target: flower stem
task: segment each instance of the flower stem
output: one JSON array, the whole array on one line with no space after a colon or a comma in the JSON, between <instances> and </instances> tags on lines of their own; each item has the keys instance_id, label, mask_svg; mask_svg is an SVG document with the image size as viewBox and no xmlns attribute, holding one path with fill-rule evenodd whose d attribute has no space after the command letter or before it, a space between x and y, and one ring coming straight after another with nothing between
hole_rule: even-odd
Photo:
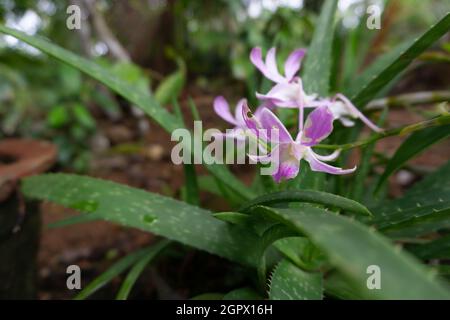
<instances>
[{"instance_id":1,"label":"flower stem","mask_svg":"<svg viewBox=\"0 0 450 320\"><path fill-rule=\"evenodd\" d=\"M427 91L423 92L420 92L404 94L380 99L374 100L365 108L366 111L370 111L382 109L386 107L392 108L393 107L400 107L406 105L416 105L434 103L450 101L450 91Z\"/></svg>"},{"instance_id":2,"label":"flower stem","mask_svg":"<svg viewBox=\"0 0 450 320\"><path fill-rule=\"evenodd\" d=\"M337 145L330 145L320 144L315 146L316 148L329 149L333 149L348 150L357 147L362 147L370 144L374 142L388 137L395 136L403 136L409 134L413 132L422 130L426 128L444 125L450 125L450 114L446 114L440 116L433 119L427 120L410 125L402 127L392 129L371 135L370 137L354 142L345 144Z\"/></svg>"}]
</instances>

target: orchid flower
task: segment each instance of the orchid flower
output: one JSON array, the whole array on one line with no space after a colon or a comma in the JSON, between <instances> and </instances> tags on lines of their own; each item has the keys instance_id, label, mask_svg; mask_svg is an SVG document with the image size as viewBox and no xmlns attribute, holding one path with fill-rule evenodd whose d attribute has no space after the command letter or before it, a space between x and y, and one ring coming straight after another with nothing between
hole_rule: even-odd
<instances>
[{"instance_id":1,"label":"orchid flower","mask_svg":"<svg viewBox=\"0 0 450 320\"><path fill-rule=\"evenodd\" d=\"M289 56L285 63L285 77L280 74L276 65L276 48L271 48L267 53L265 62L263 62L261 48L255 48L251 51L250 58L253 64L269 79L277 83L267 94L255 93L259 100L268 101L279 107L292 108L299 108L301 113L300 118L300 123L303 123L303 109L327 105L333 114L335 120L339 120L344 126L353 126L355 122L351 119L359 118L374 131L379 132L383 130L374 124L366 117L343 95L338 93L333 99L318 99L316 94L309 95L305 93L301 78L294 76L300 68L302 60L305 54L305 49L300 49L294 50Z\"/></svg>"},{"instance_id":2,"label":"orchid flower","mask_svg":"<svg viewBox=\"0 0 450 320\"><path fill-rule=\"evenodd\" d=\"M383 130L377 126L371 121L362 113L358 110L348 98L343 95L338 93L331 99L324 99L309 103L309 104L304 107L315 107L319 106L324 105L328 106L333 115L334 120L339 120L343 126L347 127L351 127L355 125L355 122L352 120L359 118L363 122L370 128L376 132L380 132Z\"/></svg>"},{"instance_id":3,"label":"orchid flower","mask_svg":"<svg viewBox=\"0 0 450 320\"><path fill-rule=\"evenodd\" d=\"M338 150L329 155L325 156L316 153L311 149L329 135L333 129L333 115L327 106L320 106L310 113L305 123L304 130L300 130L295 140L293 138L281 121L269 109L264 108L256 118L252 113L245 102L242 109L243 117L247 127L255 134L263 139L271 140L271 142L276 144L269 154L264 156L252 155L248 155L252 160L262 162L274 160L279 162L275 164L277 169L272 175L275 181L279 182L285 179L292 179L298 175L300 168L300 160L303 159L307 161L313 171L317 171L340 175L350 173L356 170L356 167L349 169L344 169L332 166L322 162L335 160L339 154ZM269 134L260 135L260 131L269 132L273 129L277 130L278 134L276 136L277 141L273 141L273 136ZM273 155L278 152L277 156Z\"/></svg>"},{"instance_id":4,"label":"orchid flower","mask_svg":"<svg viewBox=\"0 0 450 320\"><path fill-rule=\"evenodd\" d=\"M332 113L333 113L334 119L338 119L344 126L349 127L354 126L355 122L351 119L356 119L358 118L370 128L376 132L380 132L383 130L377 126L371 121L362 113L358 110L348 98L341 94L335 94L337 95L333 98L329 107Z\"/></svg>"},{"instance_id":5,"label":"orchid flower","mask_svg":"<svg viewBox=\"0 0 450 320\"><path fill-rule=\"evenodd\" d=\"M242 116L242 109L245 99L241 99L237 104L235 110L234 115L231 114L229 104L223 96L219 96L214 99L213 106L215 111L217 115L219 115L222 119L236 127L241 128L245 126L245 122Z\"/></svg>"},{"instance_id":6,"label":"orchid flower","mask_svg":"<svg viewBox=\"0 0 450 320\"><path fill-rule=\"evenodd\" d=\"M257 98L261 100L265 100L269 101L275 105L281 107L298 107L301 99L306 103L313 100L316 96L312 95L306 95L303 88L301 79L295 75L299 70L301 66L301 62L306 52L306 49L296 49L289 55L284 64L285 74L284 76L280 74L276 62L276 48L271 48L267 53L265 61L263 61L261 48L257 47L252 49L250 56L251 61L262 73L266 77L277 84L266 94L256 93Z\"/></svg>"},{"instance_id":7,"label":"orchid flower","mask_svg":"<svg viewBox=\"0 0 450 320\"><path fill-rule=\"evenodd\" d=\"M300 68L302 60L307 50L303 49L297 49L292 52L287 59L284 66L285 71L285 75L283 76L279 73L278 68L276 62L276 48L271 48L268 52L264 63L262 56L262 52L261 48L257 47L252 49L250 56L250 59L255 66L269 79L279 84L292 82L291 81L295 79L295 75Z\"/></svg>"},{"instance_id":8,"label":"orchid flower","mask_svg":"<svg viewBox=\"0 0 450 320\"><path fill-rule=\"evenodd\" d=\"M246 100L244 99L239 100L234 111L234 115L231 113L229 104L223 96L219 96L214 99L213 106L215 111L217 115L227 122L233 125L234 127L231 131L223 135L223 137L236 139L241 140L245 140L245 135L243 135L243 130L239 129L247 129L246 124L242 114L243 114L243 106ZM259 114L265 106L259 106L255 112L255 116L258 116Z\"/></svg>"}]
</instances>

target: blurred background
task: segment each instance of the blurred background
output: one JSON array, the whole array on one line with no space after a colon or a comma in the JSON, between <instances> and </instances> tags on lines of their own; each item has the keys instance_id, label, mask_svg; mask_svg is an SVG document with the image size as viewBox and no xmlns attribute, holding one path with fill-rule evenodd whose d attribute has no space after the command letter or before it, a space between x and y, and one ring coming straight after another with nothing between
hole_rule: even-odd
<instances>
[{"instance_id":1,"label":"blurred background","mask_svg":"<svg viewBox=\"0 0 450 320\"><path fill-rule=\"evenodd\" d=\"M242 97L247 97L255 105L253 92L267 85L247 58L252 47L261 46L264 50L277 45L281 61L292 49L309 45L323 0L226 0L205 1L175 0L57 0L0 0L0 21L7 26L47 38L59 45L99 63L138 87L152 91L161 103L171 110L175 98L185 114L187 123L191 122L189 104L195 102L206 127L227 128L213 112L211 103L216 95L224 95L232 104ZM59 148L55 171L73 172L93 175L178 198L183 191L183 168L170 162L171 137L126 101L95 81L9 36L0 36L0 138L24 137L49 140ZM337 62L334 68L332 88L342 87L351 82L352 78L379 55L389 51L396 45L421 33L450 9L449 0L395 0L388 1L340 0L336 46ZM42 229L38 263L39 299L69 298L74 294L65 287L66 265L79 264L83 271L84 284L104 270L118 257L151 241L151 235L102 222L97 222L58 229ZM203 293L234 285L243 275L235 267L225 272L229 264L216 258L182 248L174 253L171 261L150 270L134 294L141 298L184 298L193 296L200 284L196 281L206 273L212 283L201 283ZM450 90L450 38L447 34L442 41L422 56L384 94L394 95L418 91ZM426 156L415 158L411 172L397 174L391 182L390 192L394 197L421 175L449 160L449 143L430 149ZM429 109L412 110L404 108L390 111L388 122L390 127L409 124L421 119L420 113ZM367 6L376 3L383 11L381 30L370 30L366 28ZM68 210L49 204L43 204L43 225L74 214ZM82 15L80 31L66 28L67 7L73 4L80 6ZM389 154L395 150L402 140L393 138L379 143L378 149ZM114 296L118 283L114 282L97 294L97 298ZM205 196L202 202L205 207L218 208L224 206L213 197ZM238 167L233 169L245 180L251 179L252 172Z\"/></svg>"}]
</instances>

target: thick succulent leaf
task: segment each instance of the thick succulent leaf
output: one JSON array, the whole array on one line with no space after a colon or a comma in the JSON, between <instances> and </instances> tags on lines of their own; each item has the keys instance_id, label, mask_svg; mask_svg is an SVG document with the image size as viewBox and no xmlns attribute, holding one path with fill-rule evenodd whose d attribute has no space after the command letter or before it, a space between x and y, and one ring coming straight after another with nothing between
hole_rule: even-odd
<instances>
[{"instance_id":1,"label":"thick succulent leaf","mask_svg":"<svg viewBox=\"0 0 450 320\"><path fill-rule=\"evenodd\" d=\"M324 257L308 239L304 237L286 237L273 242L274 247L280 251L284 256L296 265L305 270L318 270L321 265L324 261Z\"/></svg>"},{"instance_id":2,"label":"thick succulent leaf","mask_svg":"<svg viewBox=\"0 0 450 320\"><path fill-rule=\"evenodd\" d=\"M309 49L306 58L304 67L303 80L306 93L316 93L322 96L327 96L329 92L330 79L332 63L331 60L332 47L335 24L335 16L337 4L337 0L329 0L324 2Z\"/></svg>"},{"instance_id":3,"label":"thick succulent leaf","mask_svg":"<svg viewBox=\"0 0 450 320\"><path fill-rule=\"evenodd\" d=\"M387 180L389 176L397 170L410 159L424 151L436 143L449 136L450 136L450 125L441 126L428 128L415 132L408 137L396 151L387 164L384 172L378 182L376 190Z\"/></svg>"},{"instance_id":4,"label":"thick succulent leaf","mask_svg":"<svg viewBox=\"0 0 450 320\"><path fill-rule=\"evenodd\" d=\"M354 220L341 216L335 215L315 207L294 209L283 209L263 207L257 207L253 209L253 214L264 214L287 224L306 235L315 245L322 249L332 265L350 281L352 287L357 288L359 296L369 299L450 299L450 292L435 278L434 274L408 253L404 252L397 248L387 239L372 229ZM377 265L381 271L381 289L368 290L367 285L368 275L367 270L370 265Z\"/></svg>"},{"instance_id":5,"label":"thick succulent leaf","mask_svg":"<svg viewBox=\"0 0 450 320\"><path fill-rule=\"evenodd\" d=\"M170 133L179 128L183 127L181 121L175 116L171 114L156 101L152 95L146 90L140 90L111 72L97 64L49 42L47 40L37 36L29 36L22 32L0 25L0 32L13 36L20 40L65 63L81 71L102 83L140 108L149 116L161 125L166 131ZM223 165L213 164L209 165L205 164L205 167L217 178L223 183L246 199L250 199L254 196L250 189L243 184ZM186 149L192 152L190 146L186 146Z\"/></svg>"},{"instance_id":6,"label":"thick succulent leaf","mask_svg":"<svg viewBox=\"0 0 450 320\"><path fill-rule=\"evenodd\" d=\"M376 67L374 74L365 77L371 81L367 82L361 82L361 87L356 94L352 96L352 100L357 107L362 108L381 90L393 79L401 72L416 58L421 54L429 47L450 30L450 13L447 13L440 21L425 32L422 36L418 38L404 51L393 61L386 59L388 62L381 72Z\"/></svg>"},{"instance_id":7,"label":"thick succulent leaf","mask_svg":"<svg viewBox=\"0 0 450 320\"><path fill-rule=\"evenodd\" d=\"M430 234L437 231L450 229L450 209L445 209L443 210L434 211L425 215L417 217L414 217L405 222L399 223L393 226L382 229L382 232L392 238L397 239L401 239L405 241L411 239Z\"/></svg>"},{"instance_id":8,"label":"thick succulent leaf","mask_svg":"<svg viewBox=\"0 0 450 320\"><path fill-rule=\"evenodd\" d=\"M254 289L247 287L243 288L236 289L226 294L223 298L223 300L261 300L263 299L260 294L257 293Z\"/></svg>"},{"instance_id":9,"label":"thick succulent leaf","mask_svg":"<svg viewBox=\"0 0 450 320\"><path fill-rule=\"evenodd\" d=\"M48 224L46 227L50 229L70 226L76 224L82 224L102 219L100 217L96 217L94 213L89 215L77 215L66 218L61 219L59 220Z\"/></svg>"},{"instance_id":10,"label":"thick succulent leaf","mask_svg":"<svg viewBox=\"0 0 450 320\"><path fill-rule=\"evenodd\" d=\"M209 211L163 196L111 182L84 176L65 174L48 174L28 178L23 181L22 190L26 197L51 201L64 206L75 209L86 214L93 214L101 219L144 230L241 263L252 266L256 266L260 253L258 247L258 237L247 230L242 230L241 226L234 226L213 217Z\"/></svg>"},{"instance_id":11,"label":"thick succulent leaf","mask_svg":"<svg viewBox=\"0 0 450 320\"><path fill-rule=\"evenodd\" d=\"M408 221L414 220L419 223L422 218L426 220L426 216L433 215L432 217L437 218L440 213L445 213L450 207L450 161L433 173L428 175L425 179L417 183L405 193L404 197L390 201L385 202L377 207L370 209L374 214L373 224L379 229L387 229L394 230L403 226L407 226Z\"/></svg>"},{"instance_id":12,"label":"thick succulent leaf","mask_svg":"<svg viewBox=\"0 0 450 320\"><path fill-rule=\"evenodd\" d=\"M169 245L170 241L164 240L150 247L149 249L140 259L130 270L127 276L124 280L118 293L116 299L119 300L126 300L128 297L135 283L141 274L147 266L155 257L157 255L165 248Z\"/></svg>"},{"instance_id":13,"label":"thick succulent leaf","mask_svg":"<svg viewBox=\"0 0 450 320\"><path fill-rule=\"evenodd\" d=\"M280 239L274 242L274 247L278 249L283 255L298 266L303 267L304 265L304 260L303 253L305 252L309 242L308 238L300 237L290 237L286 238Z\"/></svg>"},{"instance_id":14,"label":"thick succulent leaf","mask_svg":"<svg viewBox=\"0 0 450 320\"><path fill-rule=\"evenodd\" d=\"M225 221L232 224L246 224L250 222L251 221L251 217L249 215L237 212L219 212L213 214L214 217L220 220Z\"/></svg>"},{"instance_id":15,"label":"thick succulent leaf","mask_svg":"<svg viewBox=\"0 0 450 320\"><path fill-rule=\"evenodd\" d=\"M448 265L438 265L440 266L436 266L437 271L440 276L447 280L447 281L450 286L450 266Z\"/></svg>"},{"instance_id":16,"label":"thick succulent leaf","mask_svg":"<svg viewBox=\"0 0 450 320\"><path fill-rule=\"evenodd\" d=\"M444 236L437 239L424 244L416 245L409 247L408 250L418 257L425 260L434 259L450 259L450 234L445 236Z\"/></svg>"},{"instance_id":17,"label":"thick succulent leaf","mask_svg":"<svg viewBox=\"0 0 450 320\"><path fill-rule=\"evenodd\" d=\"M344 300L360 300L364 298L358 293L358 289L351 286L351 282L350 282L341 274L334 271L326 275L326 281L324 281L324 285L325 295L333 297Z\"/></svg>"},{"instance_id":18,"label":"thick succulent leaf","mask_svg":"<svg viewBox=\"0 0 450 320\"><path fill-rule=\"evenodd\" d=\"M85 299L97 291L110 282L110 281L123 272L146 255L153 250L153 246L149 248L141 249L126 256L121 259L114 264L103 273L86 286L75 298L77 300L81 300Z\"/></svg>"},{"instance_id":19,"label":"thick succulent leaf","mask_svg":"<svg viewBox=\"0 0 450 320\"><path fill-rule=\"evenodd\" d=\"M318 272L311 273L302 270L287 260L283 260L276 266L271 279L269 297L272 300L322 300L323 287L322 274Z\"/></svg>"},{"instance_id":20,"label":"thick succulent leaf","mask_svg":"<svg viewBox=\"0 0 450 320\"><path fill-rule=\"evenodd\" d=\"M311 190L297 190L299 191L290 190L288 191L284 191L263 195L244 204L238 211L244 212L254 206L261 205L269 205L282 203L297 202L317 203L329 207L334 207L355 213L366 215L371 215L370 211L363 205L353 200L329 193Z\"/></svg>"}]
</instances>

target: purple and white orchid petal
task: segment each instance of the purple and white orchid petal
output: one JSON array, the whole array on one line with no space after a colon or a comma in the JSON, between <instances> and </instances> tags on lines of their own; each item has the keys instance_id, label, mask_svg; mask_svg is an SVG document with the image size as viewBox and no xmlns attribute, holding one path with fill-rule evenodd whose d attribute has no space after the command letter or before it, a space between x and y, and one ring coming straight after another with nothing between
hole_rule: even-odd
<instances>
[{"instance_id":1,"label":"purple and white orchid petal","mask_svg":"<svg viewBox=\"0 0 450 320\"><path fill-rule=\"evenodd\" d=\"M300 68L301 64L301 62L307 50L303 49L295 49L289 56L286 61L284 66L286 79L287 78L289 80L293 78Z\"/></svg>"},{"instance_id":2,"label":"purple and white orchid petal","mask_svg":"<svg viewBox=\"0 0 450 320\"><path fill-rule=\"evenodd\" d=\"M260 47L256 47L251 50L250 56L250 60L265 77L273 81L278 83L282 82L286 82L286 79L281 76L278 71L276 67L276 63L275 59L271 57L274 53L269 50L266 58L266 62L263 61L262 55L262 51ZM268 63L271 67L269 69ZM275 70L273 69L275 65Z\"/></svg>"},{"instance_id":3,"label":"purple and white orchid petal","mask_svg":"<svg viewBox=\"0 0 450 320\"><path fill-rule=\"evenodd\" d=\"M292 83L284 83L280 84L277 84L266 94L255 93L258 99L268 101L279 107L293 108L297 108L297 102L300 98L302 93L301 92L301 88L298 84Z\"/></svg>"},{"instance_id":4,"label":"purple and white orchid petal","mask_svg":"<svg viewBox=\"0 0 450 320\"><path fill-rule=\"evenodd\" d=\"M242 105L242 116L244 120L245 125L257 138L261 138L264 142L269 140L267 136L267 130L261 130L262 126L259 120L259 116L258 118L253 114L248 106L247 102L245 99Z\"/></svg>"},{"instance_id":5,"label":"purple and white orchid petal","mask_svg":"<svg viewBox=\"0 0 450 320\"><path fill-rule=\"evenodd\" d=\"M305 103L305 108L314 108L324 106L328 106L328 107L332 104L330 100L329 99L325 99L315 100L311 99L313 100L307 101Z\"/></svg>"},{"instance_id":6,"label":"purple and white orchid petal","mask_svg":"<svg viewBox=\"0 0 450 320\"><path fill-rule=\"evenodd\" d=\"M377 126L372 122L362 113L358 110L348 98L343 95L338 93L337 95L336 93L336 98L340 99L346 106L350 111L350 113L354 114L355 116L359 118L370 128L374 131L377 132L381 132L384 130Z\"/></svg>"},{"instance_id":7,"label":"purple and white orchid petal","mask_svg":"<svg viewBox=\"0 0 450 320\"><path fill-rule=\"evenodd\" d=\"M328 136L332 132L333 128L333 122L334 118L332 113L327 106L321 106L312 111L309 115L305 123L304 131L301 141L302 145L309 146L313 146L317 144Z\"/></svg>"},{"instance_id":8,"label":"purple and white orchid petal","mask_svg":"<svg viewBox=\"0 0 450 320\"><path fill-rule=\"evenodd\" d=\"M340 154L340 150L335 150L334 152L328 155L320 155L316 153L314 153L315 158L316 158L321 161L334 161Z\"/></svg>"},{"instance_id":9,"label":"purple and white orchid petal","mask_svg":"<svg viewBox=\"0 0 450 320\"><path fill-rule=\"evenodd\" d=\"M256 132L261 126L259 122L251 111L246 101L244 99L244 103L242 105L242 117L244 120L246 127L250 129L252 131Z\"/></svg>"},{"instance_id":10,"label":"purple and white orchid petal","mask_svg":"<svg viewBox=\"0 0 450 320\"><path fill-rule=\"evenodd\" d=\"M223 96L220 96L216 97L213 104L215 112L223 119L228 122L234 125L237 125L236 119L233 116L230 111L229 105L228 103Z\"/></svg>"},{"instance_id":11,"label":"purple and white orchid petal","mask_svg":"<svg viewBox=\"0 0 450 320\"><path fill-rule=\"evenodd\" d=\"M261 112L258 118L261 124L262 128L266 130L270 141L281 143L292 143L293 140L290 134L284 125L273 112L266 108L261 111ZM272 134L272 130L277 130L277 141L272 141L276 138Z\"/></svg>"},{"instance_id":12,"label":"purple and white orchid petal","mask_svg":"<svg viewBox=\"0 0 450 320\"><path fill-rule=\"evenodd\" d=\"M255 163L259 162L262 163L266 163L270 161L273 158L271 153L264 155L256 155L248 154L249 159L255 162Z\"/></svg>"},{"instance_id":13,"label":"purple and white orchid petal","mask_svg":"<svg viewBox=\"0 0 450 320\"><path fill-rule=\"evenodd\" d=\"M276 171L272 175L276 182L280 182L281 180L290 179L294 178L298 174L300 165L300 161L303 155L304 147L294 142L292 143L284 143L280 144L272 150L272 154L276 154L274 153L277 152L277 157L272 161L277 163Z\"/></svg>"},{"instance_id":14,"label":"purple and white orchid petal","mask_svg":"<svg viewBox=\"0 0 450 320\"><path fill-rule=\"evenodd\" d=\"M245 127L245 122L243 116L242 109L245 102L245 99L241 99L237 104L235 111L235 117L236 125L240 127Z\"/></svg>"},{"instance_id":15,"label":"purple and white orchid petal","mask_svg":"<svg viewBox=\"0 0 450 320\"><path fill-rule=\"evenodd\" d=\"M269 72L274 80L272 81L279 83L288 82L288 79L285 78L279 73L276 60L276 49L277 48L273 47L267 52L265 63L266 61L266 67Z\"/></svg>"},{"instance_id":16,"label":"purple and white orchid petal","mask_svg":"<svg viewBox=\"0 0 450 320\"><path fill-rule=\"evenodd\" d=\"M356 123L352 120L346 117L340 117L339 120L342 124L343 126L348 127L353 127L355 124Z\"/></svg>"},{"instance_id":17,"label":"purple and white orchid petal","mask_svg":"<svg viewBox=\"0 0 450 320\"><path fill-rule=\"evenodd\" d=\"M275 105L269 102L270 103L264 103L257 108L254 113L254 115L258 118L263 110L266 109L272 110L275 109Z\"/></svg>"},{"instance_id":18,"label":"purple and white orchid petal","mask_svg":"<svg viewBox=\"0 0 450 320\"><path fill-rule=\"evenodd\" d=\"M312 171L323 172L331 174L338 175L348 174L354 172L356 169L356 165L354 168L350 169L344 169L337 167L332 166L323 162L318 159L316 154L310 149L306 152L305 156L305 160L309 163Z\"/></svg>"},{"instance_id":19,"label":"purple and white orchid petal","mask_svg":"<svg viewBox=\"0 0 450 320\"><path fill-rule=\"evenodd\" d=\"M275 182L280 183L281 181L295 178L298 174L300 169L300 162L296 161L287 161L283 162L279 162L278 169L272 176L275 181Z\"/></svg>"},{"instance_id":20,"label":"purple and white orchid petal","mask_svg":"<svg viewBox=\"0 0 450 320\"><path fill-rule=\"evenodd\" d=\"M250 53L250 59L257 69L261 71L261 73L267 77L267 71L266 66L262 58L262 51L260 47L256 47L252 49Z\"/></svg>"}]
</instances>

